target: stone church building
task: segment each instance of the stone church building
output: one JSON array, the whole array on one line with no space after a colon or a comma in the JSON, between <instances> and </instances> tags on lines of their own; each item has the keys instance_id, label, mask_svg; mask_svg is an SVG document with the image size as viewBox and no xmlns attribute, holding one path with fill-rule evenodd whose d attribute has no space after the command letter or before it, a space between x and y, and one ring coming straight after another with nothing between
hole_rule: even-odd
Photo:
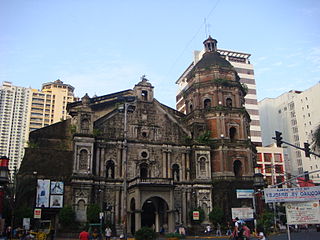
<instances>
[{"instance_id":1,"label":"stone church building","mask_svg":"<svg viewBox=\"0 0 320 240\"><path fill-rule=\"evenodd\" d=\"M93 98L86 95L80 101L69 104L68 109L71 119L48 126L30 133L30 143L21 166L18 177L32 176L36 170L37 178L65 181L64 206L72 206L76 213L77 221L86 222L86 209L89 204L97 203L101 207L105 218L119 228L125 226L128 234L132 234L143 226L153 226L157 232L162 226L169 232L173 232L176 224L193 225L191 211L198 207L203 209L207 222L209 212L215 207L222 208L228 221L231 219L231 207L251 207L251 199L236 199L236 189L252 189L255 160L255 149L250 140L249 131L250 118L244 107L245 86L240 84L238 75L232 65L217 52L217 41L210 37L203 43L206 51L203 57L185 76L186 86L181 94L182 99L181 104L185 105L186 114L177 111L158 102L154 97L154 86L144 77L132 89Z\"/></svg>"}]
</instances>

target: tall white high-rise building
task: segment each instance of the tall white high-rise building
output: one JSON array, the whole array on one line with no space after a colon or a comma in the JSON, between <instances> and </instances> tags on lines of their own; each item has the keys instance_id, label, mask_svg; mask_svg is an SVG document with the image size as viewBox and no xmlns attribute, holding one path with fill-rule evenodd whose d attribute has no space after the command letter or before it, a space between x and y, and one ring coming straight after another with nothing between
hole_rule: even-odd
<instances>
[{"instance_id":1,"label":"tall white high-rise building","mask_svg":"<svg viewBox=\"0 0 320 240\"><path fill-rule=\"evenodd\" d=\"M316 128L320 123L320 110L319 106L320 100L320 82L314 86L304 91L290 91L283 94L276 98L266 98L259 102L259 106L261 122L262 136L262 141L264 146L271 144L274 140L271 138L275 136L275 131L280 131L284 140L297 146L304 147L304 142L312 143L312 135ZM294 175L301 174L306 171L311 172L316 170L320 170L320 165L319 158L312 155L310 158L306 157L304 152L298 149L284 145L287 152L290 169L287 169ZM316 182L320 183L320 171L310 175L310 179Z\"/></svg>"},{"instance_id":2,"label":"tall white high-rise building","mask_svg":"<svg viewBox=\"0 0 320 240\"><path fill-rule=\"evenodd\" d=\"M55 81L43 84L42 90L13 86L11 82L4 82L0 89L0 155L9 157L9 168L12 177L13 169L19 169L24 153L24 149L27 145L30 131L33 131L68 118L66 107L68 103L76 101L78 98L74 97L73 93L74 89L71 85L65 84L59 79Z\"/></svg>"},{"instance_id":3,"label":"tall white high-rise building","mask_svg":"<svg viewBox=\"0 0 320 240\"><path fill-rule=\"evenodd\" d=\"M249 58L252 54L237 52L235 51L218 49L217 51L227 60L230 62L237 72L240 78L240 82L246 85L248 89L247 95L245 97L245 107L250 116L251 120L250 125L250 130L251 140L255 145L260 146L262 145L261 133L259 112L257 98L256 85L254 75L254 67L250 62ZM184 88L187 84L185 81L185 77L188 73L193 67L202 57L205 51L204 50L200 51L194 51L194 60L176 82L179 87L177 95L177 110L186 113L185 107L180 94Z\"/></svg>"},{"instance_id":4,"label":"tall white high-rise building","mask_svg":"<svg viewBox=\"0 0 320 240\"><path fill-rule=\"evenodd\" d=\"M32 93L31 88L27 88L23 87L13 86L11 82L4 82L0 88L0 155L9 157L9 169L12 177L12 170L19 167L24 154L24 147L28 138L28 125L30 102L30 98Z\"/></svg>"}]
</instances>

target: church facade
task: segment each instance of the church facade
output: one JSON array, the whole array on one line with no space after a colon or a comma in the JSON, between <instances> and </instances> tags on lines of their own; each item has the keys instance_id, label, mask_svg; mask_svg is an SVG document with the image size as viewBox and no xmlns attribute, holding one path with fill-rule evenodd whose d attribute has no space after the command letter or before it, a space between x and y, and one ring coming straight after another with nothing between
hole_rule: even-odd
<instances>
[{"instance_id":1,"label":"church facade","mask_svg":"<svg viewBox=\"0 0 320 240\"><path fill-rule=\"evenodd\" d=\"M204 43L206 52L202 58L185 77L186 86L181 93L181 102L186 108L186 113L179 112L162 104L155 99L153 85L144 77L132 89L89 99L88 94L79 101L68 105L68 111L72 118L56 124L35 131L30 134L30 141L38 147L27 149L21 168L20 174L26 173L32 164L37 168L33 161L46 151L47 157L41 163L52 161L61 161L61 168L65 170L63 178L65 183L64 204L72 206L76 213L76 217L79 222L86 222L86 208L92 203L98 204L104 213L104 218L119 228L125 227L128 234L132 234L143 226L153 226L158 233L162 227L168 232L173 232L178 223L189 227L193 224L191 212L199 207L205 212L205 221L208 221L208 214L214 208L218 207L224 210L227 219L231 220L231 207L252 207L249 199L236 199L236 189L252 189L255 160L255 149L249 138L250 118L244 107L245 87L240 84L238 75L232 66L216 50L216 41L210 37ZM56 170L46 167L37 170L39 177L55 180L59 174L49 173ZM48 155L59 156L59 160Z\"/></svg>"}]
</instances>

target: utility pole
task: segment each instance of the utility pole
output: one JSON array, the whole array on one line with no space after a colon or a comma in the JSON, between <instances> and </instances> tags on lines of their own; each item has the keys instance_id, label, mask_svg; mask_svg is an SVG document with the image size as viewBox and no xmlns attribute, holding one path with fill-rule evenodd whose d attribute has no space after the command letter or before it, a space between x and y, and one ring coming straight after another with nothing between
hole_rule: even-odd
<instances>
[{"instance_id":1,"label":"utility pole","mask_svg":"<svg viewBox=\"0 0 320 240\"><path fill-rule=\"evenodd\" d=\"M122 218L123 224L123 234L125 239L127 239L127 205L128 197L127 188L128 190L127 181L127 174L128 170L127 165L128 148L127 137L127 115L128 111L133 111L133 107L129 104L132 103L136 100L135 96L123 96L125 97L120 97L117 99L124 102L124 109L123 107L124 113L124 133L122 158L123 166L123 216L123 220Z\"/></svg>"}]
</instances>

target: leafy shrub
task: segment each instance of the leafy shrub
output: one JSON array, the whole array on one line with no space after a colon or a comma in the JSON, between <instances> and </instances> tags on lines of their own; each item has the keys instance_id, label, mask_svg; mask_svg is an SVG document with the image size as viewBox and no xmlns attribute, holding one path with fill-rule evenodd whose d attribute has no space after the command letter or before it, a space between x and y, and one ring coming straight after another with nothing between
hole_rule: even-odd
<instances>
[{"instance_id":1,"label":"leafy shrub","mask_svg":"<svg viewBox=\"0 0 320 240\"><path fill-rule=\"evenodd\" d=\"M75 221L75 213L71 206L64 206L59 212L59 221L64 228L66 228L73 224Z\"/></svg>"},{"instance_id":2,"label":"leafy shrub","mask_svg":"<svg viewBox=\"0 0 320 240\"><path fill-rule=\"evenodd\" d=\"M89 223L99 223L100 221L99 214L101 211L100 207L96 204L92 204L88 206L87 211L87 219Z\"/></svg>"},{"instance_id":3,"label":"leafy shrub","mask_svg":"<svg viewBox=\"0 0 320 240\"><path fill-rule=\"evenodd\" d=\"M142 227L142 228L135 232L135 240L152 240L156 239L156 235L155 231L151 228L147 227Z\"/></svg>"},{"instance_id":4,"label":"leafy shrub","mask_svg":"<svg viewBox=\"0 0 320 240\"><path fill-rule=\"evenodd\" d=\"M183 235L182 235L178 233L174 232L175 233L169 233L165 234L165 238L176 238L180 239L183 238Z\"/></svg>"},{"instance_id":5,"label":"leafy shrub","mask_svg":"<svg viewBox=\"0 0 320 240\"><path fill-rule=\"evenodd\" d=\"M214 207L210 213L209 214L209 218L210 222L214 224L221 223L223 222L224 213L222 209L218 207Z\"/></svg>"}]
</instances>

